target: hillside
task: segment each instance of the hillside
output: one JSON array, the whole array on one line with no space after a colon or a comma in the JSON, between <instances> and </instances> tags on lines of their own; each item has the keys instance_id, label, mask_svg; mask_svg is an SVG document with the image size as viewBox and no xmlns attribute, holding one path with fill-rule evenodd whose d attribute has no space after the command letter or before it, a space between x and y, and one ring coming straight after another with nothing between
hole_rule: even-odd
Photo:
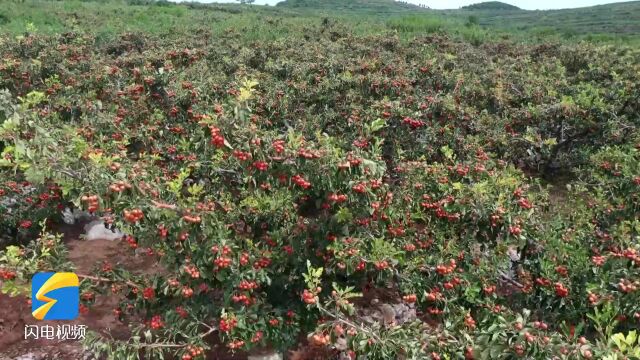
<instances>
[{"instance_id":1,"label":"hillside","mask_svg":"<svg viewBox=\"0 0 640 360\"><path fill-rule=\"evenodd\" d=\"M214 4L155 2L151 0L55 1L43 0L4 0L0 9L0 34L23 34L30 24L41 33L67 32L79 27L100 35L100 40L125 31L141 31L168 36L206 29L216 35L234 29L246 37L256 39L274 38L289 34L301 34L299 28L320 25L322 19L327 17L359 34L370 34L395 30L404 39L434 33L443 33L479 44L500 38L518 41L572 41L584 39L594 41L640 43L640 1L627 2L575 9L536 11L504 8L509 4L498 2L486 2L473 5L469 8L450 10L434 10L394 0L286 0L275 6L251 6L235 4Z\"/></svg>"},{"instance_id":2,"label":"hillside","mask_svg":"<svg viewBox=\"0 0 640 360\"><path fill-rule=\"evenodd\" d=\"M581 8L554 10L523 10L507 3L496 1L482 2L453 10L433 10L406 3L390 0L286 0L277 4L277 8L301 12L312 11L339 15L348 14L361 16L396 17L391 22L393 29L415 31L449 28L458 28L466 23L476 24L493 32L497 30L512 36L516 34L563 38L567 39L584 38L596 40L617 41L638 37L640 33L640 1L625 2ZM427 22L427 26L415 26L422 22ZM402 24L406 20L407 24Z\"/></svg>"},{"instance_id":3,"label":"hillside","mask_svg":"<svg viewBox=\"0 0 640 360\"><path fill-rule=\"evenodd\" d=\"M536 34L553 34L568 37L587 35L594 37L616 37L622 35L637 36L640 32L640 1L634 1L571 9L549 10L536 10L530 11L517 9L498 11L486 8L466 8L458 10L449 10L441 12L456 17L465 17L474 16L480 25L514 31L532 32Z\"/></svg>"},{"instance_id":4,"label":"hillside","mask_svg":"<svg viewBox=\"0 0 640 360\"><path fill-rule=\"evenodd\" d=\"M391 15L401 13L405 13L414 12L418 10L425 10L427 8L400 1L390 0L324 0L320 1L316 0L286 0L275 5L280 8L318 10L323 11L344 13L344 12L375 15Z\"/></svg>"},{"instance_id":5,"label":"hillside","mask_svg":"<svg viewBox=\"0 0 640 360\"><path fill-rule=\"evenodd\" d=\"M478 3L462 7L462 9L473 10L521 10L517 6L497 1L491 1L487 2Z\"/></svg>"}]
</instances>

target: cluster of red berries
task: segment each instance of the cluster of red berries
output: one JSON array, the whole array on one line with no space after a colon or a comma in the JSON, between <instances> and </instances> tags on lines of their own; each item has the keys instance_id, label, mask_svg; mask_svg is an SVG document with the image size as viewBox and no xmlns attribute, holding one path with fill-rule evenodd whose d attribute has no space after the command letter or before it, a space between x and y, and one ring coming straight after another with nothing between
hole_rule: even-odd
<instances>
[{"instance_id":1,"label":"cluster of red berries","mask_svg":"<svg viewBox=\"0 0 640 360\"><path fill-rule=\"evenodd\" d=\"M238 286L239 289L242 290L253 290L258 288L260 286L256 283L258 282L252 281L242 280Z\"/></svg>"},{"instance_id":2,"label":"cluster of red berries","mask_svg":"<svg viewBox=\"0 0 640 360\"><path fill-rule=\"evenodd\" d=\"M220 256L222 257L219 257L214 260L214 265L215 263L216 267L223 269L228 267L231 265L232 261L232 259L224 256Z\"/></svg>"},{"instance_id":3,"label":"cluster of red berries","mask_svg":"<svg viewBox=\"0 0 640 360\"><path fill-rule=\"evenodd\" d=\"M168 235L168 230L163 224L159 224L157 228L158 228L158 235L162 238L166 238Z\"/></svg>"},{"instance_id":4,"label":"cluster of red berries","mask_svg":"<svg viewBox=\"0 0 640 360\"><path fill-rule=\"evenodd\" d=\"M235 318L225 319L224 318L219 320L219 330L226 333L230 332L235 328L237 324L237 320Z\"/></svg>"},{"instance_id":5,"label":"cluster of red berries","mask_svg":"<svg viewBox=\"0 0 640 360\"><path fill-rule=\"evenodd\" d=\"M223 136L221 135L221 131L219 128L211 126L210 128L211 132L211 143L218 148L221 148L225 146L225 140Z\"/></svg>"},{"instance_id":6,"label":"cluster of red berries","mask_svg":"<svg viewBox=\"0 0 640 360\"><path fill-rule=\"evenodd\" d=\"M242 347L243 345L244 347L245 342L241 340L235 340L233 341L232 341L228 344L227 345L228 348L234 350L232 349L237 349Z\"/></svg>"},{"instance_id":7,"label":"cluster of red berries","mask_svg":"<svg viewBox=\"0 0 640 360\"><path fill-rule=\"evenodd\" d=\"M204 353L204 349L201 347L190 345L188 345L186 349L187 353L183 354L184 355L180 358L183 360L192 360L192 359L201 355Z\"/></svg>"},{"instance_id":8,"label":"cluster of red berries","mask_svg":"<svg viewBox=\"0 0 640 360\"><path fill-rule=\"evenodd\" d=\"M191 288L187 286L184 286L181 291L183 297L188 298L189 298L194 295L194 290Z\"/></svg>"},{"instance_id":9,"label":"cluster of red berries","mask_svg":"<svg viewBox=\"0 0 640 360\"><path fill-rule=\"evenodd\" d=\"M251 153L242 151L240 150L234 150L233 152L233 156L237 158L238 160L245 161L250 159L251 157Z\"/></svg>"},{"instance_id":10,"label":"cluster of red berries","mask_svg":"<svg viewBox=\"0 0 640 360\"><path fill-rule=\"evenodd\" d=\"M315 293L305 289L302 294L302 300L307 304L312 304L316 303L317 299L316 295L321 291L321 287L318 287L315 292Z\"/></svg>"},{"instance_id":11,"label":"cluster of red berries","mask_svg":"<svg viewBox=\"0 0 640 360\"><path fill-rule=\"evenodd\" d=\"M475 329L476 327L476 322L470 314L466 314L465 317L464 322L468 329Z\"/></svg>"},{"instance_id":12,"label":"cluster of red berries","mask_svg":"<svg viewBox=\"0 0 640 360\"><path fill-rule=\"evenodd\" d=\"M127 243L132 249L136 249L138 246L138 245L134 237L130 235L126 235L124 238L124 239Z\"/></svg>"},{"instance_id":13,"label":"cluster of red berries","mask_svg":"<svg viewBox=\"0 0 640 360\"><path fill-rule=\"evenodd\" d=\"M630 293L636 291L638 288L638 282L636 282L632 283L632 282L626 279L622 279L617 283L618 287L622 292L626 293Z\"/></svg>"},{"instance_id":14,"label":"cluster of red berries","mask_svg":"<svg viewBox=\"0 0 640 360\"><path fill-rule=\"evenodd\" d=\"M612 255L616 257L623 257L628 259L632 261L632 263L636 266L640 266L640 254L637 249L632 248L628 248L620 252L612 252Z\"/></svg>"},{"instance_id":15,"label":"cluster of red berries","mask_svg":"<svg viewBox=\"0 0 640 360\"><path fill-rule=\"evenodd\" d=\"M451 165L447 166L447 170L451 172L454 172L454 170L456 174L460 176L466 176L469 172L470 169L468 165L457 164L455 168L452 166Z\"/></svg>"},{"instance_id":16,"label":"cluster of red berries","mask_svg":"<svg viewBox=\"0 0 640 360\"><path fill-rule=\"evenodd\" d=\"M407 302L408 303L415 303L417 301L417 297L416 294L409 294L404 296L403 297L403 301Z\"/></svg>"},{"instance_id":17,"label":"cluster of red berries","mask_svg":"<svg viewBox=\"0 0 640 360\"><path fill-rule=\"evenodd\" d=\"M188 317L188 313L183 307L179 306L175 308L175 310L178 315L182 318L184 319Z\"/></svg>"},{"instance_id":18,"label":"cluster of red berries","mask_svg":"<svg viewBox=\"0 0 640 360\"><path fill-rule=\"evenodd\" d=\"M487 286L483 287L483 290L486 295L490 295L494 293L496 290L496 286L494 285L489 285L491 286Z\"/></svg>"},{"instance_id":19,"label":"cluster of red berries","mask_svg":"<svg viewBox=\"0 0 640 360\"><path fill-rule=\"evenodd\" d=\"M540 330L548 330L548 324L545 323L541 321L534 321L533 324L534 327Z\"/></svg>"},{"instance_id":20,"label":"cluster of red berries","mask_svg":"<svg viewBox=\"0 0 640 360\"><path fill-rule=\"evenodd\" d=\"M363 183L361 182L357 184L353 186L352 185L352 190L357 193L361 193L361 194L366 192L366 185Z\"/></svg>"},{"instance_id":21,"label":"cluster of red berries","mask_svg":"<svg viewBox=\"0 0 640 360\"><path fill-rule=\"evenodd\" d=\"M244 266L248 264L250 260L250 258L249 253L245 252L243 252L240 257L240 261L239 259L240 265Z\"/></svg>"},{"instance_id":22,"label":"cluster of red berries","mask_svg":"<svg viewBox=\"0 0 640 360\"><path fill-rule=\"evenodd\" d=\"M256 331L256 332L253 336L251 340L252 343L256 343L261 341L264 335L262 331Z\"/></svg>"},{"instance_id":23,"label":"cluster of red berries","mask_svg":"<svg viewBox=\"0 0 640 360\"><path fill-rule=\"evenodd\" d=\"M300 175L296 175L292 177L292 181L297 185L303 188L303 189L307 189L311 187L311 183L306 180Z\"/></svg>"},{"instance_id":24,"label":"cluster of red berries","mask_svg":"<svg viewBox=\"0 0 640 360\"><path fill-rule=\"evenodd\" d=\"M271 263L271 259L270 259L266 257L262 257L255 262L254 261L253 268L257 270L264 268L267 268Z\"/></svg>"},{"instance_id":25,"label":"cluster of red berries","mask_svg":"<svg viewBox=\"0 0 640 360\"><path fill-rule=\"evenodd\" d=\"M81 197L81 201L85 203L87 206L87 211L91 213L95 212L100 209L99 208L99 200L97 195L93 195L89 196L83 196Z\"/></svg>"},{"instance_id":26,"label":"cluster of red berries","mask_svg":"<svg viewBox=\"0 0 640 360\"><path fill-rule=\"evenodd\" d=\"M139 221L144 217L144 213L139 209L134 209L130 211L128 210L124 210L124 214L125 220L131 223L135 223Z\"/></svg>"},{"instance_id":27,"label":"cluster of red berries","mask_svg":"<svg viewBox=\"0 0 640 360\"><path fill-rule=\"evenodd\" d=\"M0 278L4 280L12 280L16 277L16 273L13 271L6 270L4 269L0 269Z\"/></svg>"},{"instance_id":28,"label":"cluster of red berries","mask_svg":"<svg viewBox=\"0 0 640 360\"><path fill-rule=\"evenodd\" d=\"M143 290L143 297L145 300L149 300L154 298L155 296L155 292L153 288L149 287L148 287Z\"/></svg>"},{"instance_id":29,"label":"cluster of red berries","mask_svg":"<svg viewBox=\"0 0 640 360\"><path fill-rule=\"evenodd\" d=\"M266 162L262 161L257 161L253 163L253 167L260 171L265 171L268 169L268 165Z\"/></svg>"},{"instance_id":30,"label":"cluster of red berries","mask_svg":"<svg viewBox=\"0 0 640 360\"><path fill-rule=\"evenodd\" d=\"M21 220L19 224L20 227L24 229L28 229L29 228L33 225L32 221L28 220Z\"/></svg>"},{"instance_id":31,"label":"cluster of red berries","mask_svg":"<svg viewBox=\"0 0 640 360\"><path fill-rule=\"evenodd\" d=\"M597 256L592 256L592 258L591 259L594 264L595 265L600 267L601 266L605 263L606 259L606 257L604 256L599 256L595 255Z\"/></svg>"},{"instance_id":32,"label":"cluster of red berries","mask_svg":"<svg viewBox=\"0 0 640 360\"><path fill-rule=\"evenodd\" d=\"M560 275L560 276L567 277L568 273L568 271L567 267L563 265L558 265L560 266L556 266L555 269L556 273Z\"/></svg>"},{"instance_id":33,"label":"cluster of red berries","mask_svg":"<svg viewBox=\"0 0 640 360\"><path fill-rule=\"evenodd\" d=\"M348 198L347 195L343 194L338 194L332 193L328 196L328 200L331 201L338 203L341 203L347 201Z\"/></svg>"},{"instance_id":34,"label":"cluster of red berries","mask_svg":"<svg viewBox=\"0 0 640 360\"><path fill-rule=\"evenodd\" d=\"M108 189L113 192L119 193L132 188L132 186L130 183L123 181L118 181L110 185Z\"/></svg>"},{"instance_id":35,"label":"cluster of red berries","mask_svg":"<svg viewBox=\"0 0 640 360\"><path fill-rule=\"evenodd\" d=\"M321 153L319 151L309 150L302 148L298 150L298 156L302 157L306 159L316 159L321 157Z\"/></svg>"},{"instance_id":36,"label":"cluster of red berries","mask_svg":"<svg viewBox=\"0 0 640 360\"><path fill-rule=\"evenodd\" d=\"M449 264L450 265L441 264L437 265L436 268L436 272L440 275L446 275L451 273L456 269L457 265L456 260L454 259L450 259Z\"/></svg>"},{"instance_id":37,"label":"cluster of red berries","mask_svg":"<svg viewBox=\"0 0 640 360\"><path fill-rule=\"evenodd\" d=\"M408 125L413 129L416 129L425 126L426 124L424 121L413 119L409 117L405 117L402 122L403 124L407 124Z\"/></svg>"},{"instance_id":38,"label":"cluster of red berries","mask_svg":"<svg viewBox=\"0 0 640 360\"><path fill-rule=\"evenodd\" d=\"M557 282L554 285L556 295L560 297L565 297L569 295L569 289L565 287L562 283Z\"/></svg>"},{"instance_id":39,"label":"cluster of red berries","mask_svg":"<svg viewBox=\"0 0 640 360\"><path fill-rule=\"evenodd\" d=\"M232 297L232 301L236 303L242 303L246 306L249 306L253 303L253 299L249 296L242 294L240 295L233 295Z\"/></svg>"},{"instance_id":40,"label":"cluster of red berries","mask_svg":"<svg viewBox=\"0 0 640 360\"><path fill-rule=\"evenodd\" d=\"M197 224L201 222L202 221L201 217L197 215L195 216L193 216L189 214L185 214L182 218L188 223Z\"/></svg>"},{"instance_id":41,"label":"cluster of red berries","mask_svg":"<svg viewBox=\"0 0 640 360\"><path fill-rule=\"evenodd\" d=\"M185 272L189 274L192 278L196 279L200 277L200 275L199 271L195 265L186 265L184 268Z\"/></svg>"},{"instance_id":42,"label":"cluster of red berries","mask_svg":"<svg viewBox=\"0 0 640 360\"><path fill-rule=\"evenodd\" d=\"M150 322L150 327L155 330L162 329L160 328L164 327L164 323L160 315L157 315L153 316Z\"/></svg>"},{"instance_id":43,"label":"cluster of red berries","mask_svg":"<svg viewBox=\"0 0 640 360\"><path fill-rule=\"evenodd\" d=\"M531 209L533 206L529 200L523 197L517 200L517 204L521 207L525 209Z\"/></svg>"},{"instance_id":44,"label":"cluster of red berries","mask_svg":"<svg viewBox=\"0 0 640 360\"><path fill-rule=\"evenodd\" d=\"M329 344L330 340L330 336L327 334L313 334L308 339L311 345L319 347L323 347Z\"/></svg>"},{"instance_id":45,"label":"cluster of red berries","mask_svg":"<svg viewBox=\"0 0 640 360\"><path fill-rule=\"evenodd\" d=\"M452 290L453 289L461 284L461 282L460 278L456 277L455 277L450 281L448 281L443 284L443 287L448 290Z\"/></svg>"},{"instance_id":46,"label":"cluster of red berries","mask_svg":"<svg viewBox=\"0 0 640 360\"><path fill-rule=\"evenodd\" d=\"M519 226L515 225L514 226L510 226L509 229L510 234L517 236L521 234L522 233L522 229Z\"/></svg>"},{"instance_id":47,"label":"cluster of red berries","mask_svg":"<svg viewBox=\"0 0 640 360\"><path fill-rule=\"evenodd\" d=\"M273 140L272 146L276 153L280 154L280 153L284 152L285 149L284 144L285 144L284 140L275 140L274 142Z\"/></svg>"},{"instance_id":48,"label":"cluster of red berries","mask_svg":"<svg viewBox=\"0 0 640 360\"><path fill-rule=\"evenodd\" d=\"M407 244L406 244L403 246L404 250L408 252L412 252L416 250L416 245L411 243Z\"/></svg>"}]
</instances>

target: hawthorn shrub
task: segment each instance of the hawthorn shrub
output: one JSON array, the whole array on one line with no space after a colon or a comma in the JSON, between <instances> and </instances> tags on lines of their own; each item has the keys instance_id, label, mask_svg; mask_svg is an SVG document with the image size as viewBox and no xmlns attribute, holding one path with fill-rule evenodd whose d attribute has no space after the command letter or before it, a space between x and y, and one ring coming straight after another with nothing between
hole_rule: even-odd
<instances>
[{"instance_id":1,"label":"hawthorn shrub","mask_svg":"<svg viewBox=\"0 0 640 360\"><path fill-rule=\"evenodd\" d=\"M639 251L638 73L627 69L638 66L638 49L543 45L488 44L477 47L440 37L418 38L407 44L390 35L339 38L310 29L315 42L297 38L245 44L231 32L211 43L201 37L157 39L128 34L100 46L92 36L78 32L52 37L32 35L1 41L0 87L6 89L0 100L2 154L0 196L5 214L0 225L14 232L39 230L41 219L57 220L60 208L69 203L94 214L127 234L122 242L138 253L159 260L163 273L141 276L105 262L82 285L84 293L112 292L122 299L114 314L134 327L131 339L121 342L93 333L87 344L92 351L112 358L173 356L186 360L204 357L214 335L232 351L263 347L286 349L298 343L300 332L309 333L311 345L331 347L337 355L375 359L596 358L624 354L635 346L630 331L640 324ZM392 301L413 304L418 316L402 324L362 322L362 301L377 289L387 289ZM0 258L0 270L8 285L16 286L34 270L53 269L51 262L16 269L16 257L32 253L43 241L23 242L23 252L10 247ZM559 168L572 174L566 193L544 183ZM588 54L588 63L581 63L578 54Z\"/></svg>"}]
</instances>

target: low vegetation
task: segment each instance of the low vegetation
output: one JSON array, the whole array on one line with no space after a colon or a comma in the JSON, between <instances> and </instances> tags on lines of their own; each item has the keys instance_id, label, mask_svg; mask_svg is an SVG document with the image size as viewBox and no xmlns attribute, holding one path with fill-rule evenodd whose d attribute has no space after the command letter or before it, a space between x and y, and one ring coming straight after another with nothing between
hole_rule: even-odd
<instances>
[{"instance_id":1,"label":"low vegetation","mask_svg":"<svg viewBox=\"0 0 640 360\"><path fill-rule=\"evenodd\" d=\"M0 252L1 287L19 293L34 271L53 270L65 263L64 245L47 231L70 203L101 218L127 234L122 245L159 262L164 273L140 276L117 264L97 264L93 277L82 280L83 304L89 312L98 294L111 293L120 299L115 315L133 330L129 340L116 340L93 331L85 346L106 357L202 359L216 341L232 351L272 348L284 351L297 346L303 333L310 348L325 350L322 358L413 359L632 359L640 350L636 334L640 321L640 50L621 44L515 41L496 38L494 33L475 41L471 31L488 31L478 24L462 24L456 33L447 20L390 17L361 23L351 20L248 6L142 5L85 2L49 3L51 26L40 32L40 18L15 17L19 12L38 13L15 2L9 8L9 30L26 21L21 31L6 31L0 40L0 211L0 229L13 245ZM119 12L129 31L117 34L116 19L99 11ZM371 317L370 307L379 307L384 317Z\"/></svg>"}]
</instances>

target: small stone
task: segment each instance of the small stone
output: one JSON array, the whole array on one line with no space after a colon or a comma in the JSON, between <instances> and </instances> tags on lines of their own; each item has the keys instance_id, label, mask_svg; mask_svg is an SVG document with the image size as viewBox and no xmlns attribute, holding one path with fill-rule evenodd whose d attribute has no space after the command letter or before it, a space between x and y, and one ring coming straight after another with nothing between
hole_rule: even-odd
<instances>
[{"instance_id":1,"label":"small stone","mask_svg":"<svg viewBox=\"0 0 640 360\"><path fill-rule=\"evenodd\" d=\"M121 239L125 235L117 229L111 230L106 228L104 222L101 220L95 220L85 225L84 229L86 233L85 236L85 240L89 241L96 240L106 240L113 241Z\"/></svg>"}]
</instances>

